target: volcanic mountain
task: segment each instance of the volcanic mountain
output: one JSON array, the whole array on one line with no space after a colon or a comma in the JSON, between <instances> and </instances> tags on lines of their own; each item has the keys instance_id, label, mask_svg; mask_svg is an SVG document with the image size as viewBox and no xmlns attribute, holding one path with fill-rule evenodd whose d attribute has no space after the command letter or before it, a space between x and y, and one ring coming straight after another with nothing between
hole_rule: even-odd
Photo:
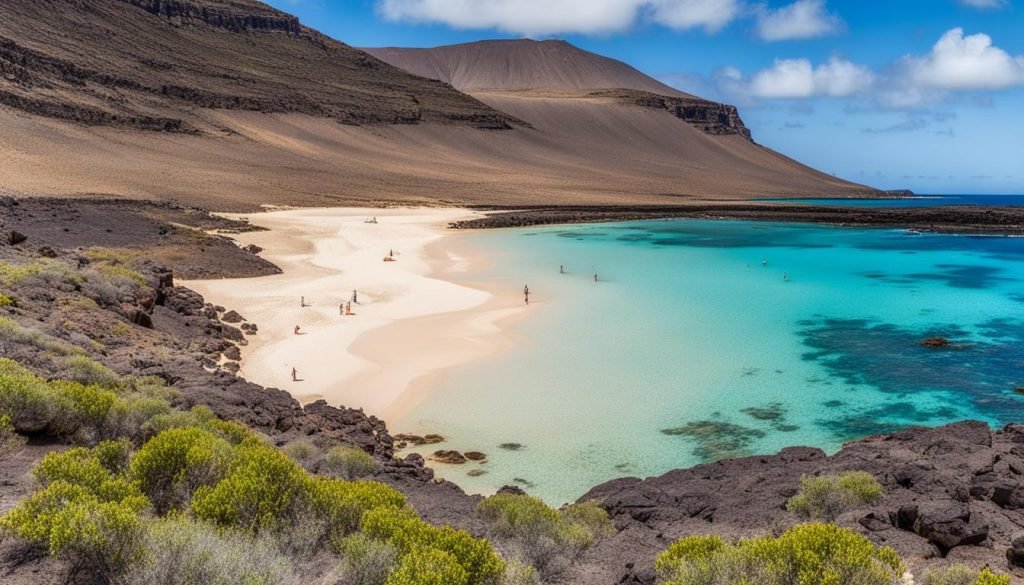
<instances>
[{"instance_id":1,"label":"volcanic mountain","mask_svg":"<svg viewBox=\"0 0 1024 585\"><path fill-rule=\"evenodd\" d=\"M295 17L253 0L7 0L0 2L0 192L24 195L101 195L172 200L219 209L250 209L262 203L313 205L392 202L476 204L635 204L680 203L693 198L860 194L869 189L822 174L754 143L734 108L693 97L655 81L623 63L580 50L564 42L497 41L431 49L378 49L362 52L302 25Z\"/></svg>"}]
</instances>

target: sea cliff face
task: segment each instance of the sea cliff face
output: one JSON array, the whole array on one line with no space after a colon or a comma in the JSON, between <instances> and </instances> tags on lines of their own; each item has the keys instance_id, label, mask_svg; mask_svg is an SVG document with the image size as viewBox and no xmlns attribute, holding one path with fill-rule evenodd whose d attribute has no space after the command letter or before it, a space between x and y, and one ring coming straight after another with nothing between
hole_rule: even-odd
<instances>
[{"instance_id":1,"label":"sea cliff face","mask_svg":"<svg viewBox=\"0 0 1024 585\"><path fill-rule=\"evenodd\" d=\"M698 98L668 96L634 90L611 90L591 93L594 97L612 97L623 103L649 108L663 109L680 119L708 134L717 136L738 135L753 142L750 130L745 126L735 106L710 101Z\"/></svg>"},{"instance_id":2,"label":"sea cliff face","mask_svg":"<svg viewBox=\"0 0 1024 585\"><path fill-rule=\"evenodd\" d=\"M175 276L254 275L273 273L276 268L221 236L197 236L197 230L242 230L250 227L177 206L122 202L95 203L0 199L0 262L44 266L73 275L96 269L97 265L130 252L144 257L137 270L145 285L129 295L75 284L76 278L59 282L29 279L3 290L15 301L0 311L3 319L74 346L119 375L156 376L180 391L180 410L203 404L220 418L241 421L280 446L301 439L323 447L350 444L374 456L373 478L398 488L427 521L492 536L476 509L481 497L468 495L451 482L438 481L419 455L396 460L394 442L384 422L360 410L318 403L302 406L284 391L258 386L236 376L240 347L260 331L244 314L210 304L193 291L175 284ZM592 488L578 500L600 502L617 528L547 580L552 584L654 583L653 559L678 536L716 533L731 539L777 532L801 520L785 508L804 477L867 470L881 483L885 496L873 503L856 506L837 517L836 522L898 551L917 575L925 567L955 562L979 567L986 565L1024 577L1024 465L1024 425L1010 425L995 432L980 422L965 422L935 429L915 428L851 443L831 457L814 448L793 448L771 455L721 461L648 478L620 478ZM0 570L4 583L23 585L63 582L71 567L6 542L0 545ZM33 488L29 468L45 453L65 447L39 434L29 446L0 466L0 512L8 509ZM61 377L65 367L31 337L4 336L0 341L1 353L45 377Z\"/></svg>"}]
</instances>

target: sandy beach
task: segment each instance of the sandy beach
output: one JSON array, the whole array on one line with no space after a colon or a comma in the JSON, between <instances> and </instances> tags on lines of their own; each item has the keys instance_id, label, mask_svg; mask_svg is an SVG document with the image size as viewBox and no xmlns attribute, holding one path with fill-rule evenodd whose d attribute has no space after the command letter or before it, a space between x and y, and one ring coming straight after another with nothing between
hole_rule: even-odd
<instances>
[{"instance_id":1,"label":"sandy beach","mask_svg":"<svg viewBox=\"0 0 1024 585\"><path fill-rule=\"evenodd\" d=\"M408 411L448 369L493 354L515 342L505 331L505 324L526 313L518 291L497 291L458 282L474 263L487 261L458 246L459 235L446 230L448 222L475 217L476 213L462 209L390 209L332 208L287 210L247 215L251 223L269 230L235 235L239 245L255 244L265 249L260 255L282 268L283 274L254 278L181 282L204 296L208 301L235 310L260 328L242 351L240 375L261 385L285 389L303 403L324 399L330 404L361 408L388 421ZM352 315L342 315L339 305L350 301L355 290L359 301L351 305ZM383 261L393 250L395 261ZM291 380L294 367L298 381ZM379 223L366 223L373 216Z\"/></svg>"}]
</instances>

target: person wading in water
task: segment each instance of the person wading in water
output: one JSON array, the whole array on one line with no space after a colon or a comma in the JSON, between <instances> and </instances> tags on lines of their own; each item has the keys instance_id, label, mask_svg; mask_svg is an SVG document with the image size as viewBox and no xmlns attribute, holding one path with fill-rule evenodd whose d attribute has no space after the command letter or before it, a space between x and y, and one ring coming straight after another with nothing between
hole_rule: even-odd
<instances>
[{"instance_id":1,"label":"person wading in water","mask_svg":"<svg viewBox=\"0 0 1024 585\"><path fill-rule=\"evenodd\" d=\"M525 304L529 304L529 297L530 291L528 285L524 285L524 289L523 289Z\"/></svg>"}]
</instances>

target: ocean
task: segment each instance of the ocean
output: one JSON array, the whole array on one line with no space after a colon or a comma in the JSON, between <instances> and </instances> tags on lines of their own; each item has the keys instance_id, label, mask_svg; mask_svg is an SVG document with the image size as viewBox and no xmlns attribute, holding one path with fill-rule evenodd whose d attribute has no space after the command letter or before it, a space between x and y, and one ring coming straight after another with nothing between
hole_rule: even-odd
<instances>
[{"instance_id":1,"label":"ocean","mask_svg":"<svg viewBox=\"0 0 1024 585\"><path fill-rule=\"evenodd\" d=\"M621 476L644 477L727 457L772 453L787 446L808 445L835 452L844 442L913 425L935 425L971 418L997 425L1024 418L1024 396L1015 390L1024 385L1024 238L921 234L889 229L854 229L770 222L672 220L475 232L458 237L495 260L475 278L517 291L530 285L533 314L514 327L517 348L451 372L423 404L389 425L394 432L441 433L448 442L417 449L426 454L438 448L486 452L487 462L436 466L438 473L472 492L490 493L507 484L517 485L555 505L575 500L596 484ZM951 347L930 350L919 343L928 337L949 337Z\"/></svg>"}]
</instances>

